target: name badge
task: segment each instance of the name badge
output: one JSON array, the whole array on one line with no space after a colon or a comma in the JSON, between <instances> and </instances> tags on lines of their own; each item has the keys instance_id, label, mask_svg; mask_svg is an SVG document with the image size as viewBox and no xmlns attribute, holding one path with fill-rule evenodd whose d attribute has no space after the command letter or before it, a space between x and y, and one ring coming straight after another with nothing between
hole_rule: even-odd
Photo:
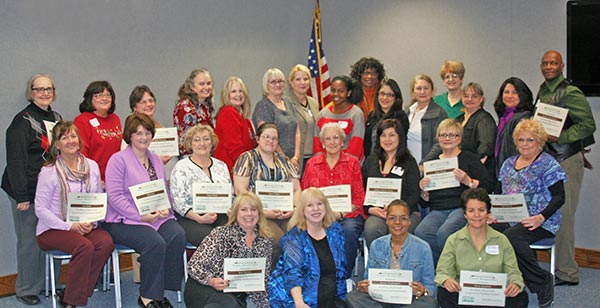
<instances>
[{"instance_id":1,"label":"name badge","mask_svg":"<svg viewBox=\"0 0 600 308\"><path fill-rule=\"evenodd\" d=\"M348 123L345 121L338 121L338 125L343 129L346 129L348 127Z\"/></svg>"},{"instance_id":2,"label":"name badge","mask_svg":"<svg viewBox=\"0 0 600 308\"><path fill-rule=\"evenodd\" d=\"M499 249L498 245L487 245L485 249L487 254L494 255L499 255Z\"/></svg>"},{"instance_id":3,"label":"name badge","mask_svg":"<svg viewBox=\"0 0 600 308\"><path fill-rule=\"evenodd\" d=\"M93 127L97 127L101 125L100 124L97 118L92 118L94 119L89 120L89 122Z\"/></svg>"},{"instance_id":4,"label":"name badge","mask_svg":"<svg viewBox=\"0 0 600 308\"><path fill-rule=\"evenodd\" d=\"M391 171L391 173L393 173L399 176L401 176L405 173L404 172L403 168L398 166L394 166Z\"/></svg>"}]
</instances>

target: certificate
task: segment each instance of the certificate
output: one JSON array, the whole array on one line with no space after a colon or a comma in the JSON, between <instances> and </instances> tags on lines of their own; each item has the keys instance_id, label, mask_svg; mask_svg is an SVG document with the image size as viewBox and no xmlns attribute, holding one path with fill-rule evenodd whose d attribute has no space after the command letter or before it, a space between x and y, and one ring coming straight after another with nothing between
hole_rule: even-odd
<instances>
[{"instance_id":1,"label":"certificate","mask_svg":"<svg viewBox=\"0 0 600 308\"><path fill-rule=\"evenodd\" d=\"M227 211L231 206L231 183L204 183L196 182L192 184L193 202L193 208L195 212L202 213L214 212L215 213L227 213Z\"/></svg>"},{"instance_id":2,"label":"certificate","mask_svg":"<svg viewBox=\"0 0 600 308\"><path fill-rule=\"evenodd\" d=\"M351 194L351 190L350 185L346 184L347 185L338 185L323 187L319 188L323 193L327 199L331 208L335 212L352 212Z\"/></svg>"},{"instance_id":3,"label":"certificate","mask_svg":"<svg viewBox=\"0 0 600 308\"><path fill-rule=\"evenodd\" d=\"M529 216L529 215L525 199L523 194L513 194L509 195L490 195L491 202L492 206L491 212L498 222L518 222L525 218Z\"/></svg>"},{"instance_id":4,"label":"certificate","mask_svg":"<svg viewBox=\"0 0 600 308\"><path fill-rule=\"evenodd\" d=\"M256 181L255 191L257 196L259 197L265 210L272 210L293 211L293 204L294 200L293 189L293 182L260 181Z\"/></svg>"},{"instance_id":5,"label":"certificate","mask_svg":"<svg viewBox=\"0 0 600 308\"><path fill-rule=\"evenodd\" d=\"M459 187L460 183L454 176L453 170L458 168L458 157L444 159L429 161L423 163L424 171L424 177L428 177L430 179L430 183L425 187L424 191L429 191L442 189L455 187Z\"/></svg>"},{"instance_id":6,"label":"certificate","mask_svg":"<svg viewBox=\"0 0 600 308\"><path fill-rule=\"evenodd\" d=\"M568 113L568 109L555 106L548 104L542 103L538 103L534 114L533 119L539 121L542 125L548 134L557 138L559 137L567 117Z\"/></svg>"},{"instance_id":7,"label":"certificate","mask_svg":"<svg viewBox=\"0 0 600 308\"><path fill-rule=\"evenodd\" d=\"M170 127L166 128L155 128L155 134L148 149L157 155L162 156L175 156L179 155L177 131L175 127Z\"/></svg>"},{"instance_id":8,"label":"certificate","mask_svg":"<svg viewBox=\"0 0 600 308\"><path fill-rule=\"evenodd\" d=\"M141 216L163 209L170 209L170 203L168 199L164 181L163 179L156 180L136 185L129 187L132 197Z\"/></svg>"},{"instance_id":9,"label":"certificate","mask_svg":"<svg viewBox=\"0 0 600 308\"><path fill-rule=\"evenodd\" d=\"M104 220L106 216L107 204L107 193L84 193L70 192L68 195L67 222L71 223L94 222Z\"/></svg>"},{"instance_id":10,"label":"certificate","mask_svg":"<svg viewBox=\"0 0 600 308\"><path fill-rule=\"evenodd\" d=\"M229 286L222 292L248 292L265 291L265 280L266 258L263 257L259 258L224 258L224 279L229 281Z\"/></svg>"},{"instance_id":11,"label":"certificate","mask_svg":"<svg viewBox=\"0 0 600 308\"><path fill-rule=\"evenodd\" d=\"M382 178L374 178L368 177L367 182L365 200L364 204L383 207L387 206L390 202L397 199L401 199L401 191L402 179Z\"/></svg>"},{"instance_id":12,"label":"certificate","mask_svg":"<svg viewBox=\"0 0 600 308\"><path fill-rule=\"evenodd\" d=\"M43 120L44 125L46 129L46 131L48 138L48 144L51 144L52 140L52 132L53 128L56 124L56 122L49 121L45 120Z\"/></svg>"},{"instance_id":13,"label":"certificate","mask_svg":"<svg viewBox=\"0 0 600 308\"><path fill-rule=\"evenodd\" d=\"M459 293L459 305L499 306L504 308L505 304L505 297L504 293L507 279L507 275L503 273L495 273L468 271L460 271L460 282L461 290Z\"/></svg>"},{"instance_id":14,"label":"certificate","mask_svg":"<svg viewBox=\"0 0 600 308\"><path fill-rule=\"evenodd\" d=\"M412 304L412 298L413 290L409 283L412 281L412 271L387 269L376 269L370 268L368 271L369 282L368 293L375 301L394 304Z\"/></svg>"}]
</instances>

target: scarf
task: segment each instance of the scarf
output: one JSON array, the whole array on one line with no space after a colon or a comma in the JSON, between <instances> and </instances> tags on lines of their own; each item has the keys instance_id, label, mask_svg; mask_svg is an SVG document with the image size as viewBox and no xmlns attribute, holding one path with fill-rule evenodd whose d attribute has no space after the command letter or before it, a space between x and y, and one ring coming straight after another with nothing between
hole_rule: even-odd
<instances>
[{"instance_id":1,"label":"scarf","mask_svg":"<svg viewBox=\"0 0 600 308\"><path fill-rule=\"evenodd\" d=\"M87 160L79 152L78 159L77 170L72 170L67 164L60 154L58 155L55 163L55 167L59 178L60 186L60 202L62 219L66 220L68 201L68 194L70 190L68 182L78 182L85 186L85 192L90 192L90 169Z\"/></svg>"},{"instance_id":2,"label":"scarf","mask_svg":"<svg viewBox=\"0 0 600 308\"><path fill-rule=\"evenodd\" d=\"M512 117L514 115L516 108L516 106L512 107L507 107L505 108L502 116L500 117L497 130L496 144L495 147L495 157L497 158L499 154L500 135L505 126Z\"/></svg>"}]
</instances>

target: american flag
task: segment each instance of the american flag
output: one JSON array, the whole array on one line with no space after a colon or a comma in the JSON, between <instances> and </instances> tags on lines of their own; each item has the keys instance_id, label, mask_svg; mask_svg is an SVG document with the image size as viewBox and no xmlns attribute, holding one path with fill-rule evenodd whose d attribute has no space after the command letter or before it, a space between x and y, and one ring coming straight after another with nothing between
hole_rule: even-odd
<instances>
[{"instance_id":1,"label":"american flag","mask_svg":"<svg viewBox=\"0 0 600 308\"><path fill-rule=\"evenodd\" d=\"M319 1L317 0L313 16L313 24L309 49L308 56L308 65L307 65L311 72L311 88L307 94L315 98L322 108L331 102L330 91L330 80L326 58L322 48L321 31L321 25Z\"/></svg>"}]
</instances>

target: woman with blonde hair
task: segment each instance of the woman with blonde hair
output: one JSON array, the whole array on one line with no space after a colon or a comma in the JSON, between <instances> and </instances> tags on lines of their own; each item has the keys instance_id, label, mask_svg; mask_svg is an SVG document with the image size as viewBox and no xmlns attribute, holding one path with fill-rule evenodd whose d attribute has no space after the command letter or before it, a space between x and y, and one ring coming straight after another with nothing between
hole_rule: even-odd
<instances>
[{"instance_id":1,"label":"woman with blonde hair","mask_svg":"<svg viewBox=\"0 0 600 308\"><path fill-rule=\"evenodd\" d=\"M281 238L282 255L277 264L268 287L271 307L341 307L345 307L343 301L347 291L345 281L346 272L344 245L344 236L342 228L338 222L325 196L318 188L310 187L303 191L301 195L301 201L290 220L289 226L290 230Z\"/></svg>"},{"instance_id":2,"label":"woman with blonde hair","mask_svg":"<svg viewBox=\"0 0 600 308\"><path fill-rule=\"evenodd\" d=\"M226 81L221 94L221 107L216 116L216 125L215 132L220 141L214 151L214 156L226 163L231 175L235 162L243 152L253 149L256 145L255 136L255 130L250 119L251 107L251 102L248 90L241 78L234 76L230 76Z\"/></svg>"},{"instance_id":3,"label":"woman with blonde hair","mask_svg":"<svg viewBox=\"0 0 600 308\"><path fill-rule=\"evenodd\" d=\"M272 257L272 243L269 238L271 235L260 199L253 192L245 192L237 196L233 202L227 225L214 228L202 242L190 260L188 266L190 279L187 280L184 294L186 307L190 308L211 307L246 307L246 302L251 302L257 307L269 307L269 300L266 292L244 292L226 293L222 291L229 286L229 281L224 279L224 258L265 258L265 285L267 285L270 276Z\"/></svg>"}]
</instances>

